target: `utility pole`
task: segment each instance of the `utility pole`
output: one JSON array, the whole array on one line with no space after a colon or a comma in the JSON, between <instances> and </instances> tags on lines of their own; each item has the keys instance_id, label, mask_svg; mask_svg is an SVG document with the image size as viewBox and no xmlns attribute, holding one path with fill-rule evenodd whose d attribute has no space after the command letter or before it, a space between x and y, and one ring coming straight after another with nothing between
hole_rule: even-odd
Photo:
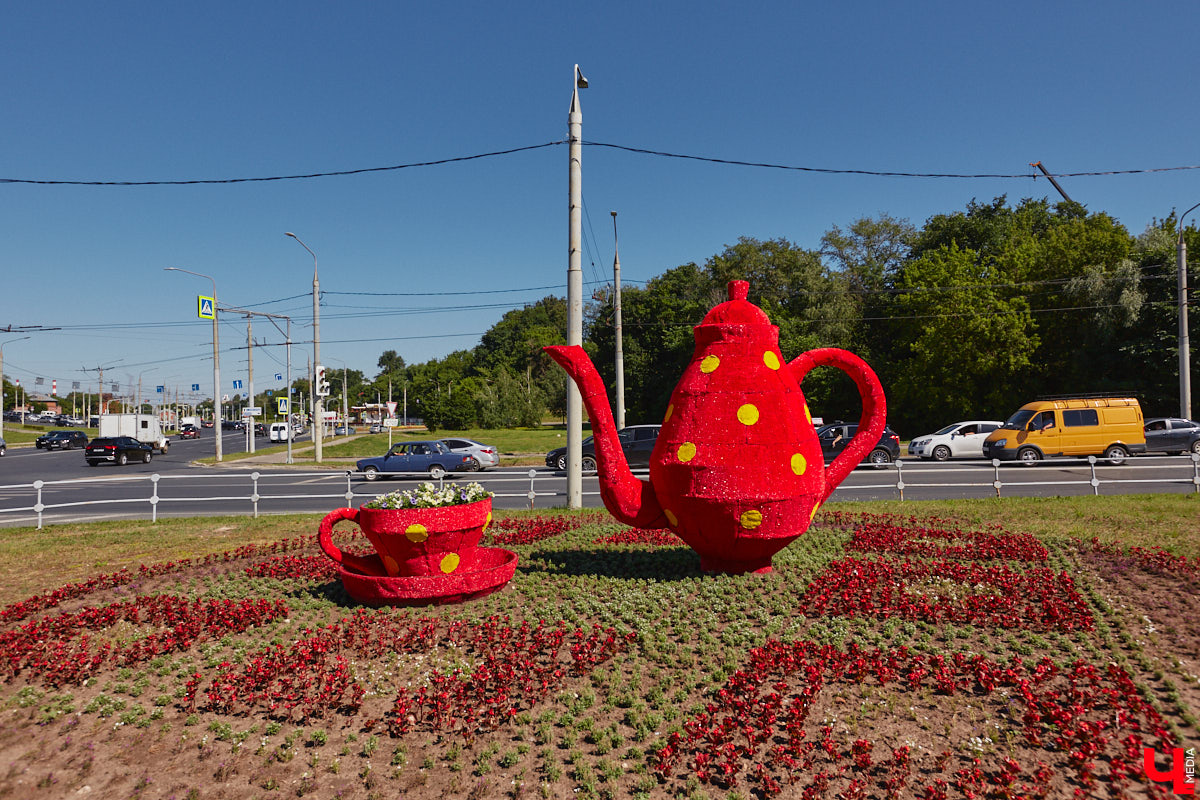
<instances>
[{"instance_id":1,"label":"utility pole","mask_svg":"<svg viewBox=\"0 0 1200 800\"><path fill-rule=\"evenodd\" d=\"M317 256L301 239L291 232L285 232L285 235L297 241L313 258L314 263L313 288L313 327L314 331L313 350L313 376L321 364L320 351L319 282ZM321 463L323 459L323 410L324 406L323 397L316 393L315 388L312 392L314 457L317 463Z\"/></svg>"},{"instance_id":2,"label":"utility pole","mask_svg":"<svg viewBox=\"0 0 1200 800\"><path fill-rule=\"evenodd\" d=\"M253 355L252 321L252 317L247 314L247 342L248 364L248 390L250 401L250 407L254 407L256 400L254 390ZM248 439L247 452L254 453L256 441L256 418L252 416L247 419L247 435Z\"/></svg>"},{"instance_id":3,"label":"utility pole","mask_svg":"<svg viewBox=\"0 0 1200 800\"><path fill-rule=\"evenodd\" d=\"M1178 224L1177 249L1177 291L1178 313L1178 354L1180 390L1180 416L1185 419L1191 419L1190 353L1187 292L1187 251L1184 233L1184 218L1199 206L1198 202L1180 216Z\"/></svg>"},{"instance_id":4,"label":"utility pole","mask_svg":"<svg viewBox=\"0 0 1200 800\"><path fill-rule=\"evenodd\" d=\"M568 313L567 346L582 346L582 331L581 208L582 204L581 171L582 143L582 113L577 90L587 87L587 82L576 63L574 70L574 85L568 119L569 157L569 222ZM568 380L566 384L567 398L567 508L580 508L582 504L582 398L576 382Z\"/></svg>"},{"instance_id":5,"label":"utility pole","mask_svg":"<svg viewBox=\"0 0 1200 800\"><path fill-rule=\"evenodd\" d=\"M614 229L614 289L615 361L616 424L618 431L625 427L625 408L623 362L621 290L619 251L617 232L617 211L610 212L613 219Z\"/></svg>"},{"instance_id":6,"label":"utility pole","mask_svg":"<svg viewBox=\"0 0 1200 800\"><path fill-rule=\"evenodd\" d=\"M1067 194L1051 174L1045 168L1040 161L1036 162L1031 162L1030 166L1036 166L1050 182L1063 198L1066 202L1074 202Z\"/></svg>"}]
</instances>

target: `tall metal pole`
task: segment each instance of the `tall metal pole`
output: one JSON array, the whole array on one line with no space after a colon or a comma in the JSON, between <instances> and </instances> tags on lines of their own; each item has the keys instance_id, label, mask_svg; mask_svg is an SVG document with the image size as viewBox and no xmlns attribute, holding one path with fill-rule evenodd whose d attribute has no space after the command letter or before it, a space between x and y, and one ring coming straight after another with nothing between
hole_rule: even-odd
<instances>
[{"instance_id":1,"label":"tall metal pole","mask_svg":"<svg viewBox=\"0 0 1200 800\"><path fill-rule=\"evenodd\" d=\"M0 440L3 440L3 424L4 402L3 377L3 348L6 344L31 338L30 335L9 340L0 344Z\"/></svg>"},{"instance_id":2,"label":"tall metal pole","mask_svg":"<svg viewBox=\"0 0 1200 800\"><path fill-rule=\"evenodd\" d=\"M223 448L221 428L222 414L220 372L219 363L219 345L218 320L219 306L215 284L215 279L207 275L176 267L166 267L164 271L179 271L209 280L212 284L213 314L212 322L213 334L213 370L215 459L220 463L223 459ZM102 405L103 380L101 372L100 400Z\"/></svg>"},{"instance_id":3,"label":"tall metal pole","mask_svg":"<svg viewBox=\"0 0 1200 800\"><path fill-rule=\"evenodd\" d=\"M319 281L317 265L317 256L301 239L290 231L284 234L294 239L307 251L313 256L314 264L313 291L313 326L314 330L313 369L314 380L321 361L320 352L319 305ZM321 463L323 456L323 437L324 433L323 416L323 410L324 404L323 397L319 396L314 387L313 396L314 422L313 427L314 455L316 462Z\"/></svg>"},{"instance_id":4,"label":"tall metal pole","mask_svg":"<svg viewBox=\"0 0 1200 800\"><path fill-rule=\"evenodd\" d=\"M1184 218L1199 206L1198 202L1182 214L1178 221L1177 255L1178 334L1180 397L1180 415L1185 419L1191 419L1190 352L1187 289L1187 254L1184 233Z\"/></svg>"},{"instance_id":5,"label":"tall metal pole","mask_svg":"<svg viewBox=\"0 0 1200 800\"><path fill-rule=\"evenodd\" d=\"M248 364L248 390L250 407L254 407L255 403L253 359L252 317L247 316L247 342ZM248 439L247 452L254 453L256 441L256 418L252 416L247 419L247 433Z\"/></svg>"},{"instance_id":6,"label":"tall metal pole","mask_svg":"<svg viewBox=\"0 0 1200 800\"><path fill-rule=\"evenodd\" d=\"M582 134L582 114L577 90L588 86L576 63L574 70L574 85L568 119L569 153L569 259L568 270L567 345L582 345L582 322L581 217L582 197L581 180ZM567 380L567 508L582 508L582 399L578 388L574 381Z\"/></svg>"},{"instance_id":7,"label":"tall metal pole","mask_svg":"<svg viewBox=\"0 0 1200 800\"><path fill-rule=\"evenodd\" d=\"M293 464L293 428L292 419L294 411L292 396L292 368L291 347L292 343L291 332L291 321L290 316L287 320L286 348L287 370L287 412L285 419L287 426L287 464Z\"/></svg>"},{"instance_id":8,"label":"tall metal pole","mask_svg":"<svg viewBox=\"0 0 1200 800\"><path fill-rule=\"evenodd\" d=\"M615 365L616 425L619 431L625 427L625 408L623 362L621 290L619 251L617 231L617 211L610 211L614 225L614 288Z\"/></svg>"}]
</instances>

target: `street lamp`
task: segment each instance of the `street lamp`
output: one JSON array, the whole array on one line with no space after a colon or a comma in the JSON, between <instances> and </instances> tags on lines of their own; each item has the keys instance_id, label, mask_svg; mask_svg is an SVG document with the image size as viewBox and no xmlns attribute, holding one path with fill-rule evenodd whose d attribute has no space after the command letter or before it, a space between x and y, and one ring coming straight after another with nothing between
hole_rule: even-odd
<instances>
[{"instance_id":1,"label":"street lamp","mask_svg":"<svg viewBox=\"0 0 1200 800\"><path fill-rule=\"evenodd\" d=\"M1177 253L1177 280L1179 331L1178 335L1180 396L1180 415L1185 419L1191 419L1190 354L1187 301L1187 256L1183 220L1191 212L1200 207L1200 202L1191 207L1180 216L1178 224Z\"/></svg>"},{"instance_id":2,"label":"street lamp","mask_svg":"<svg viewBox=\"0 0 1200 800\"><path fill-rule=\"evenodd\" d=\"M3 380L3 348L6 344L32 338L29 336L23 336L0 343L0 440L3 440L3 421L4 403Z\"/></svg>"},{"instance_id":3,"label":"street lamp","mask_svg":"<svg viewBox=\"0 0 1200 800\"><path fill-rule=\"evenodd\" d=\"M285 232L285 235L294 239L314 258L313 297L314 361L313 370L314 377L321 363L320 352L319 317L319 282L317 266L317 255L297 236L291 232ZM323 416L324 407L323 398L317 394L317 389L314 385L313 391L314 425L313 433L314 445L314 455L317 463L321 463L323 454L322 441L324 433Z\"/></svg>"},{"instance_id":4,"label":"street lamp","mask_svg":"<svg viewBox=\"0 0 1200 800\"><path fill-rule=\"evenodd\" d=\"M223 458L223 451L221 425L222 419L220 374L219 363L218 305L217 294L215 284L215 279L207 275L176 267L166 267L164 271L177 271L210 280L212 284L213 315L212 320L213 354L214 412L214 422L215 456L217 462L221 462Z\"/></svg>"}]
</instances>

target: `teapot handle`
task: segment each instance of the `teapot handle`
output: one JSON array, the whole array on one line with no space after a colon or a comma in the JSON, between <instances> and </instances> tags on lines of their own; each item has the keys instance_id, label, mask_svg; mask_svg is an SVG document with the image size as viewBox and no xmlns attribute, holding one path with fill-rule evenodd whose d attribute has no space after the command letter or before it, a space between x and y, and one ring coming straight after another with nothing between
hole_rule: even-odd
<instances>
[{"instance_id":1,"label":"teapot handle","mask_svg":"<svg viewBox=\"0 0 1200 800\"><path fill-rule=\"evenodd\" d=\"M831 366L842 370L854 381L862 400L862 412L856 434L825 471L825 488L822 503L873 448L882 434L886 423L886 401L883 389L877 376L867 363L849 351L837 348L821 348L806 352L790 362L788 366L797 382L801 383L809 371L815 366Z\"/></svg>"},{"instance_id":2,"label":"teapot handle","mask_svg":"<svg viewBox=\"0 0 1200 800\"><path fill-rule=\"evenodd\" d=\"M358 509L348 508L339 508L325 516L319 525L318 542L325 554L336 563L345 567L349 567L366 575L380 577L387 577L373 568L369 561L349 553L344 553L332 543L332 534L334 526L342 520L348 520L357 524Z\"/></svg>"}]
</instances>

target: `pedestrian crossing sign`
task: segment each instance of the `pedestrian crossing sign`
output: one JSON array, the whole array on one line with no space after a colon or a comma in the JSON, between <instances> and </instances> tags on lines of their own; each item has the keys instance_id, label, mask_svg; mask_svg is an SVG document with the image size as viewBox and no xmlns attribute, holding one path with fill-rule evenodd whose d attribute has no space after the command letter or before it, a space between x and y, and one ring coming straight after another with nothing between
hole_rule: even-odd
<instances>
[{"instance_id":1,"label":"pedestrian crossing sign","mask_svg":"<svg viewBox=\"0 0 1200 800\"><path fill-rule=\"evenodd\" d=\"M289 413L288 404L288 398L277 398L276 401L277 403L278 413L285 415Z\"/></svg>"},{"instance_id":2,"label":"pedestrian crossing sign","mask_svg":"<svg viewBox=\"0 0 1200 800\"><path fill-rule=\"evenodd\" d=\"M212 297L202 296L198 296L198 317L202 319L207 319L212 320L216 318L215 305L215 299Z\"/></svg>"}]
</instances>

